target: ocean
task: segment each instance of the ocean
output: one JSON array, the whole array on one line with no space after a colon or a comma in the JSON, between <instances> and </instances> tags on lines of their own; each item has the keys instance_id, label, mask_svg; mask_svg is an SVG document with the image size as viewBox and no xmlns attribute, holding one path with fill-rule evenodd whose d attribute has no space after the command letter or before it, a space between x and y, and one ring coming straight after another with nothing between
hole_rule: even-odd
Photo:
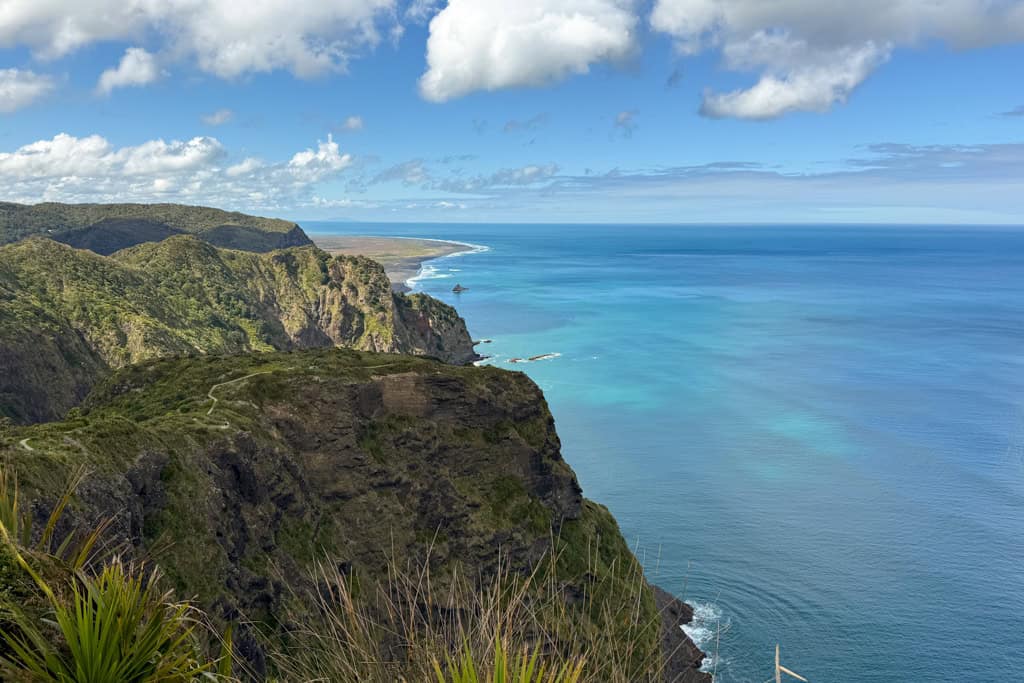
<instances>
[{"instance_id":1,"label":"ocean","mask_svg":"<svg viewBox=\"0 0 1024 683\"><path fill-rule=\"evenodd\" d=\"M320 223L307 226L314 233L395 235L459 240L487 248L429 263L414 286L457 307L494 365L527 373L546 391L567 459L578 474L586 495L608 506L655 581L695 605L698 619L690 628L721 683L761 683L771 675L775 644L781 644L783 664L815 682L1024 681L1024 230L956 227L745 227L526 225L369 225ZM547 354L551 358L512 365L508 360Z\"/></svg>"}]
</instances>

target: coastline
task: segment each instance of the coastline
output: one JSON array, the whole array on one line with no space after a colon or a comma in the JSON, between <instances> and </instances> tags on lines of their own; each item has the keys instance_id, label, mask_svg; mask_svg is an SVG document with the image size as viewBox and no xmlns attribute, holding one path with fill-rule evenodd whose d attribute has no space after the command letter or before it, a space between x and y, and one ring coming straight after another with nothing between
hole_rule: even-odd
<instances>
[{"instance_id":1,"label":"coastline","mask_svg":"<svg viewBox=\"0 0 1024 683\"><path fill-rule=\"evenodd\" d=\"M432 266L434 262L461 255L489 251L490 247L472 243L432 238L325 235L310 236L318 246L333 254L362 255L382 263L395 291L404 292L412 291L418 282L435 277L439 269ZM707 668L711 661L711 654L702 650L696 631L701 625L695 617L695 606L661 587L652 579L648 578L660 618L661 645L665 660L665 679L678 683L710 683L713 679ZM508 359L504 362L512 365L529 364L556 359L562 353L550 352L527 357ZM491 357L484 355L474 365L485 364ZM475 341L474 345L490 343L490 339ZM404 252L400 258L393 258L394 252ZM416 253L405 253L416 248Z\"/></svg>"},{"instance_id":2,"label":"coastline","mask_svg":"<svg viewBox=\"0 0 1024 683\"><path fill-rule=\"evenodd\" d=\"M407 237L388 237L365 235L325 235L311 235L316 246L333 255L355 255L367 257L382 264L394 290L398 292L409 292L415 287L415 283L422 279L428 279L432 273L430 262L469 253L479 253L490 249L485 246L449 240Z\"/></svg>"}]
</instances>

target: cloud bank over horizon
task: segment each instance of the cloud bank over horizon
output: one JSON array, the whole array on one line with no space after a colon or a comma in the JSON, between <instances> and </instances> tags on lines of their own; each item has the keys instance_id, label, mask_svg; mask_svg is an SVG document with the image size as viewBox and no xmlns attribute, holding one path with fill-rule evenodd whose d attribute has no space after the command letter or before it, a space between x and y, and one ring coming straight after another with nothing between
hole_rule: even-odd
<instances>
[{"instance_id":1,"label":"cloud bank over horizon","mask_svg":"<svg viewBox=\"0 0 1024 683\"><path fill-rule=\"evenodd\" d=\"M940 213L969 223L981 216L991 223L1015 223L1024 210L1024 197L1012 190L1024 184L1024 144L944 145L921 146L891 143L867 146L861 156L842 160L842 169L811 173L786 173L755 162L739 161L647 169L612 169L603 173L567 174L556 163L534 164L468 176L455 159L415 159L381 169L375 159L362 163L329 138L277 162L235 155L214 137L199 137L182 141L148 140L137 145L118 147L98 134L81 138L63 133L0 154L0 182L9 188L8 200L29 203L41 201L83 202L166 201L210 205L232 210L257 210L290 217L328 217L340 209L372 216L390 215L392 219L497 220L501 216L530 219L657 222L694 222L685 209L699 212L715 206L716 221L773 222L757 218L759 213L781 205L791 208L790 220L832 222L874 220L873 211L914 223L914 216ZM406 195L384 200L365 197L367 190L379 186L400 187ZM323 197L323 187L347 180L345 197ZM935 197L935 187L958 187L958 192ZM977 211L980 199L988 203L986 212Z\"/></svg>"},{"instance_id":2,"label":"cloud bank over horizon","mask_svg":"<svg viewBox=\"0 0 1024 683\"><path fill-rule=\"evenodd\" d=\"M315 185L335 176L352 164L352 155L342 153L333 138L296 153L288 160L269 162L248 156L232 164L227 148L216 138L203 136L181 141L149 140L137 145L118 147L99 134L80 138L61 132L49 140L40 140L8 152L0 152L0 181L7 189L6 200L25 203L48 201L75 202L168 201L226 206L245 206L273 209L310 203Z\"/></svg>"}]
</instances>

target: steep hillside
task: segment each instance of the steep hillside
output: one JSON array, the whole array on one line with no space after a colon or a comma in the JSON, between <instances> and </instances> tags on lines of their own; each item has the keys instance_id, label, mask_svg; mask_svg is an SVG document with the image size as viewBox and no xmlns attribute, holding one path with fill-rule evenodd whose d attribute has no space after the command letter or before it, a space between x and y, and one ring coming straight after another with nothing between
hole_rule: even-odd
<instances>
[{"instance_id":1,"label":"steep hillside","mask_svg":"<svg viewBox=\"0 0 1024 683\"><path fill-rule=\"evenodd\" d=\"M44 236L76 247L89 249L104 255L145 242L158 241L177 234L191 233L216 246L258 252L313 244L298 225L287 221L257 217L210 208L170 204L70 204L48 203L33 205L0 203L0 244L10 243L32 236Z\"/></svg>"},{"instance_id":2,"label":"steep hillside","mask_svg":"<svg viewBox=\"0 0 1024 683\"><path fill-rule=\"evenodd\" d=\"M332 257L312 246L262 254L218 249L192 236L175 236L161 242L142 244L107 258L37 237L0 248L0 414L25 422L55 419L77 404L106 371L144 360L177 355L218 354L334 346L432 356L451 363L468 363L476 357L464 322L452 308L423 295L394 295L382 267L360 257Z\"/></svg>"},{"instance_id":3,"label":"steep hillside","mask_svg":"<svg viewBox=\"0 0 1024 683\"><path fill-rule=\"evenodd\" d=\"M283 615L301 619L313 603L288 598L308 589L313 562L325 560L363 581L382 580L391 557L429 562L438 585L456 568L485 580L497 570L500 556L510 559L514 572L528 572L553 552L566 609L539 626L552 633L567 624L572 638L616 637L626 613L639 607L644 616L635 655L639 663L669 662L663 680L698 683L709 679L697 670L702 656L677 626L692 617L686 606L660 596L671 607L659 618L655 593L647 584L624 583L636 563L608 510L583 498L574 473L562 457L552 417L540 391L525 375L490 368L456 367L425 359L333 349L289 353L165 360L131 366L107 378L69 421L0 432L0 455L16 465L25 495L35 502L36 516L44 516L69 472L83 464L89 468L71 515L82 524L113 517L112 533L134 552L148 555L164 569L181 594L197 596L200 604L226 620L251 619L265 632L301 649L303 633L289 630ZM252 630L243 626L235 635L241 652L258 668L268 668Z\"/></svg>"}]
</instances>

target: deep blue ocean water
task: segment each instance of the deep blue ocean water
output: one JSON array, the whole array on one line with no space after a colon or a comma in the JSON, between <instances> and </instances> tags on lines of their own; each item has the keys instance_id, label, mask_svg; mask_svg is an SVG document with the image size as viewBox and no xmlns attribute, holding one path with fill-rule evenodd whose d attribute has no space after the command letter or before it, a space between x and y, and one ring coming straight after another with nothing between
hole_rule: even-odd
<instances>
[{"instance_id":1,"label":"deep blue ocean water","mask_svg":"<svg viewBox=\"0 0 1024 683\"><path fill-rule=\"evenodd\" d=\"M494 339L478 348L498 366L525 371L545 389L565 452L588 496L609 506L656 581L696 605L700 620L690 631L718 660L709 662L721 682L761 683L770 676L774 645L781 642L784 663L814 682L1024 681L1024 230L899 227L733 227L313 224L310 232L434 237L486 245L490 250L434 261L416 287L457 306L475 338ZM560 353L551 360L511 365L508 358ZM449 291L457 281L470 290L459 296Z\"/></svg>"}]
</instances>

